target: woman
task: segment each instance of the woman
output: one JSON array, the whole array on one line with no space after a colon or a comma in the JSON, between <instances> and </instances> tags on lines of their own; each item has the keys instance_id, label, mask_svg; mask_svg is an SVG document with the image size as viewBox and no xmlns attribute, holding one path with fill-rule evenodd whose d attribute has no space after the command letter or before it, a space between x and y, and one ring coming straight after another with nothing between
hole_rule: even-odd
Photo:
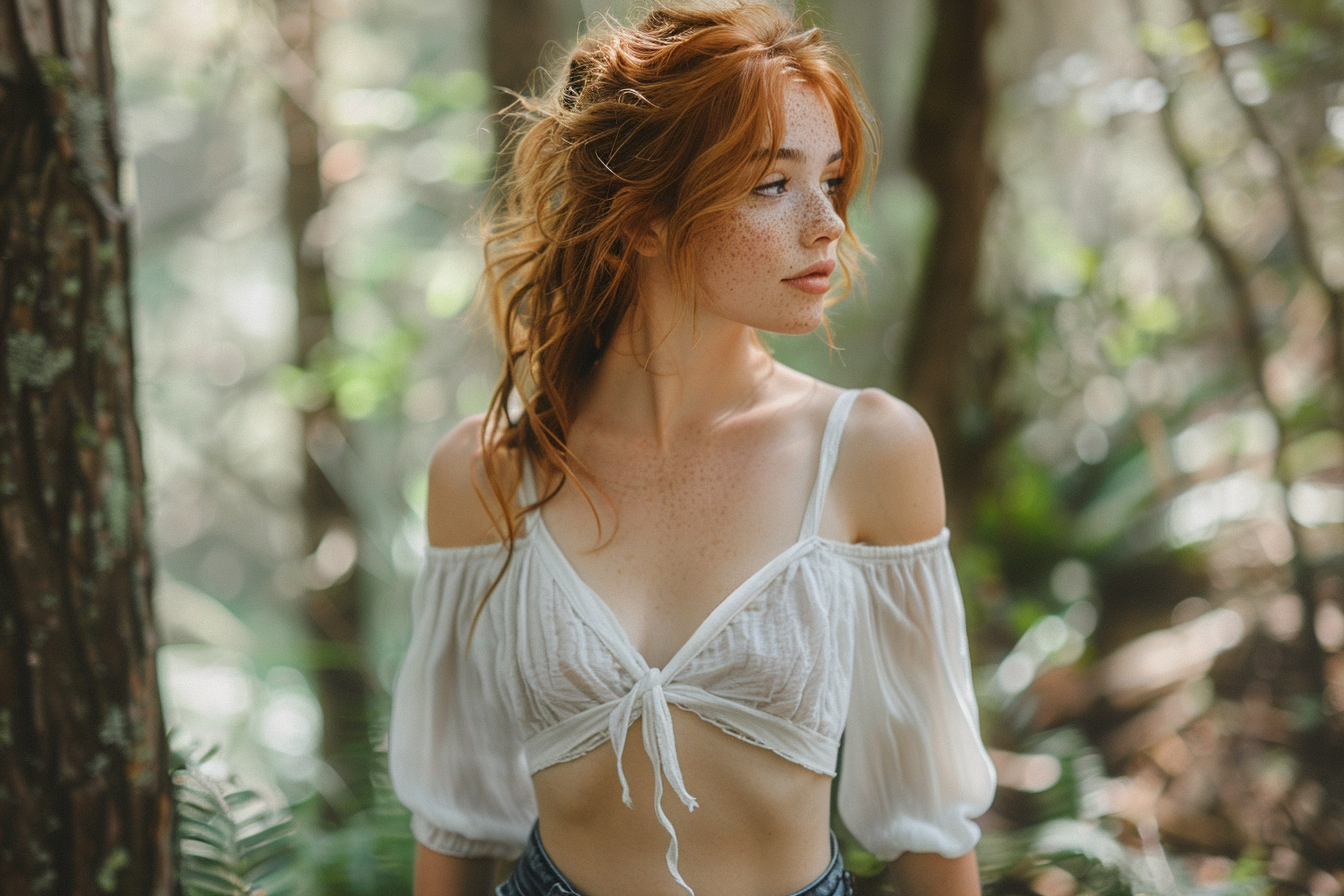
<instances>
[{"instance_id":1,"label":"woman","mask_svg":"<svg viewBox=\"0 0 1344 896\"><path fill-rule=\"evenodd\" d=\"M845 210L871 162L869 125L834 49L768 5L693 10L657 9L636 26L585 38L547 98L528 106L489 238L484 286L509 356L489 412L456 426L430 464L427 561L414 597L415 628L396 691L390 742L392 781L415 819L417 896L489 893L496 859L522 856L500 896L784 896L837 896L849 888L828 826L831 780L840 761L840 813L857 839L890 865L902 893L964 896L980 892L973 850L995 780L979 738L959 595L949 556L938 457L926 425L910 407L877 390L843 392L776 363L756 332L804 334L821 325L836 266L846 288L857 247Z\"/></svg>"}]
</instances>

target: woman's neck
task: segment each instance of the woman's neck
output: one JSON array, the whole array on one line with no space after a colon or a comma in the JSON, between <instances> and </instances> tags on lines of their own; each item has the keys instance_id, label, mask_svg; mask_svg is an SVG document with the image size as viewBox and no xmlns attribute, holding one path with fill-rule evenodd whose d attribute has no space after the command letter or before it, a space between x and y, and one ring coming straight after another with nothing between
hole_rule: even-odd
<instances>
[{"instance_id":1,"label":"woman's neck","mask_svg":"<svg viewBox=\"0 0 1344 896\"><path fill-rule=\"evenodd\" d=\"M733 413L754 405L776 364L752 328L708 314L697 315L689 308L671 310L668 304L639 303L630 309L595 371L584 405L607 421L620 421L621 428L653 441L660 448L669 448L686 436L700 435Z\"/></svg>"}]
</instances>

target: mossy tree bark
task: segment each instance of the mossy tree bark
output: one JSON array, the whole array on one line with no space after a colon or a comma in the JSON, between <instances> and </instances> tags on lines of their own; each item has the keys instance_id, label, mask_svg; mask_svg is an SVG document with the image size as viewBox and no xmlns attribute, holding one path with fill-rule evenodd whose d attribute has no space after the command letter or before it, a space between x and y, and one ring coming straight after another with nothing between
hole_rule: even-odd
<instances>
[{"instance_id":1,"label":"mossy tree bark","mask_svg":"<svg viewBox=\"0 0 1344 896\"><path fill-rule=\"evenodd\" d=\"M174 892L171 833L173 815L156 669L140 439L135 419L128 277L128 226L119 198L113 83L105 0L0 0L0 379L0 894L168 894Z\"/></svg>"}]
</instances>

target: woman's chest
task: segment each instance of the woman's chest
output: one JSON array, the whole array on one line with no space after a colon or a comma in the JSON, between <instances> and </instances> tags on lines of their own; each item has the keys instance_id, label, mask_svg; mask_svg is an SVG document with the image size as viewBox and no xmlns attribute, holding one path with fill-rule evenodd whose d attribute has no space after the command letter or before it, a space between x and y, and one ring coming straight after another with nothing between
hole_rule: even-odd
<instances>
[{"instance_id":1,"label":"woman's chest","mask_svg":"<svg viewBox=\"0 0 1344 896\"><path fill-rule=\"evenodd\" d=\"M801 525L812 481L802 473L809 459L778 452L748 464L721 459L629 467L597 479L586 495L570 483L542 510L544 523L556 547L578 578L604 603L636 649L651 666L663 666L718 605L799 541Z\"/></svg>"},{"instance_id":2,"label":"woman's chest","mask_svg":"<svg viewBox=\"0 0 1344 896\"><path fill-rule=\"evenodd\" d=\"M818 557L815 544L798 547L774 560L723 602L663 661L642 655L600 598L564 570L553 568L543 545L527 560L529 586L523 593L499 595L492 627L505 621L488 679L510 683L517 717L530 720L539 730L599 706L609 706L647 689L649 669L656 669L665 698L673 703L721 706L726 703L787 720L830 736L838 736L848 698L856 614L854 594ZM504 613L504 603L517 600L515 611Z\"/></svg>"}]
</instances>

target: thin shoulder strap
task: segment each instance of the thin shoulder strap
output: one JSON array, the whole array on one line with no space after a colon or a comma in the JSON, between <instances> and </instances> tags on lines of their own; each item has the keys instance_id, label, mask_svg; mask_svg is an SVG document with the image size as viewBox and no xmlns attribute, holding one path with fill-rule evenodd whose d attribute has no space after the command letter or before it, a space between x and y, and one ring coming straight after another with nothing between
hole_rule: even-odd
<instances>
[{"instance_id":1,"label":"thin shoulder strap","mask_svg":"<svg viewBox=\"0 0 1344 896\"><path fill-rule=\"evenodd\" d=\"M521 465L521 479L517 492L518 505L525 508L537 500L537 493L533 465L530 458L525 453Z\"/></svg>"},{"instance_id":2,"label":"thin shoulder strap","mask_svg":"<svg viewBox=\"0 0 1344 896\"><path fill-rule=\"evenodd\" d=\"M852 406L860 390L854 389L843 391L835 401L829 414L822 441L817 476L813 486L801 528L799 540L809 538L817 534L820 524L828 486L833 474L846 421Z\"/></svg>"}]
</instances>

